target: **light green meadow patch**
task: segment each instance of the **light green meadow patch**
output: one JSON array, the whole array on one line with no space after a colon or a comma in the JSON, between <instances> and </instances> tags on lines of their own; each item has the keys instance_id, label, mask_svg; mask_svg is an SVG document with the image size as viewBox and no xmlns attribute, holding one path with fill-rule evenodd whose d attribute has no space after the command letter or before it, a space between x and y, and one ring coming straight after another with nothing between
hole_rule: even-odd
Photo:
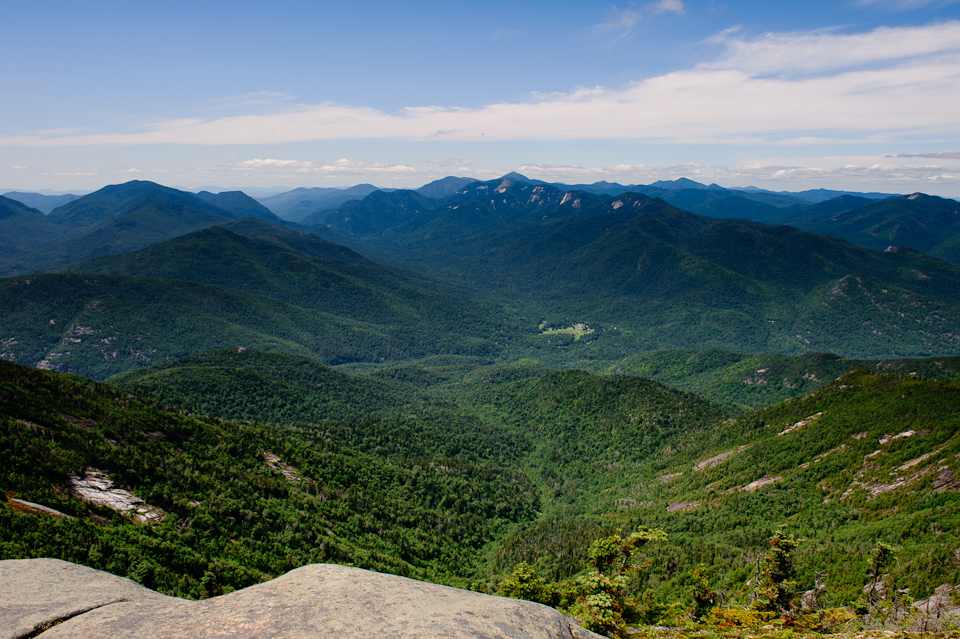
<instances>
[{"instance_id":1,"label":"light green meadow patch","mask_svg":"<svg viewBox=\"0 0 960 639\"><path fill-rule=\"evenodd\" d=\"M542 330L541 335L564 334L568 334L573 335L575 340L579 340L582 336L596 332L586 324L578 323L568 327L556 329L552 328L545 328L545 324L541 323L539 327Z\"/></svg>"}]
</instances>

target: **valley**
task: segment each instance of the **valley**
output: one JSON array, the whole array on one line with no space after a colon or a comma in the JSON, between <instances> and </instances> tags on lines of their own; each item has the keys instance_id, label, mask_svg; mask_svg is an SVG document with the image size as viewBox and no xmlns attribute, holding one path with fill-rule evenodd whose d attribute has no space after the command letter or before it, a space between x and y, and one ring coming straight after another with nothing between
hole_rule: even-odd
<instances>
[{"instance_id":1,"label":"valley","mask_svg":"<svg viewBox=\"0 0 960 639\"><path fill-rule=\"evenodd\" d=\"M112 186L43 211L0 196L3 253L0 295L0 492L0 558L55 557L125 576L165 594L202 599L254 585L310 563L338 563L470 589L541 600L582 616L593 542L646 530L616 588L634 625L697 625L697 583L718 595L730 610L758 601L758 575L772 539L798 539L791 594L819 589L817 608L849 611L842 628L889 627L866 584L882 581L887 614L960 582L960 270L950 252L956 203L939 198L853 193L796 194L732 191L687 180L641 186L546 184L514 174L491 181L451 178L415 190L315 189L255 200L239 192L194 194L142 181ZM881 576L869 562L880 542L896 550ZM811 617L805 630L839 628ZM801 619L800 604L777 619ZM926 227L935 227L943 240L933 245Z\"/></svg>"}]
</instances>

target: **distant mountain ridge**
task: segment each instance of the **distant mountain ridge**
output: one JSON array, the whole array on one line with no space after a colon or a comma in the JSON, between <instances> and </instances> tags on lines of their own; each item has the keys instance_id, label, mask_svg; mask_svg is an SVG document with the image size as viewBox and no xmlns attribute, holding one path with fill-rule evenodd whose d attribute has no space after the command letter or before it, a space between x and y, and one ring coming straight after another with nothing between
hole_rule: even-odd
<instances>
[{"instance_id":1,"label":"distant mountain ridge","mask_svg":"<svg viewBox=\"0 0 960 639\"><path fill-rule=\"evenodd\" d=\"M358 250L440 269L484 290L510 290L526 300L540 304L546 317L597 324L629 326L634 340L660 348L740 348L748 350L821 350L861 357L939 354L957 347L952 327L960 318L955 291L960 289L960 270L914 252L878 254L832 238L805 233L785 226L773 227L742 219L716 219L698 216L641 194L610 196L561 190L508 176L499 180L470 183L448 199L429 200L412 191L379 192L326 213L319 228ZM888 315L887 308L895 308L911 321L902 327ZM941 311L917 315L915 304ZM614 338L608 335L596 338L599 345ZM714 191L697 189L709 197Z\"/></svg>"},{"instance_id":2,"label":"distant mountain ridge","mask_svg":"<svg viewBox=\"0 0 960 639\"><path fill-rule=\"evenodd\" d=\"M513 175L488 182L449 180L438 186L438 193L457 187L453 195L431 198L418 191L375 189L364 197L312 215L310 233L285 228L263 206L239 192L194 194L140 181L106 187L46 215L9 201L0 228L22 228L12 235L29 245L4 254L6 273L58 268L120 278L114 286L128 291L140 286L151 303L187 280L213 289L194 289L175 305L185 317L207 317L207 311L189 304L252 309L241 326L252 338L238 338L237 327L223 327L226 343L207 334L190 347L215 348L248 341L266 350L276 349L340 362L369 360L377 353L428 355L430 341L461 354L533 356L559 366L573 358L612 363L632 351L671 348L714 348L745 352L834 352L847 357L929 356L955 352L960 338L960 270L907 248L879 254L830 237L749 221L743 215L821 220L827 216L860 219L863 206L879 208L883 216L908 204L922 214L937 202L952 216L952 201L921 196L873 201L846 195L814 205L783 195L733 192L680 180L654 188L654 196L630 192L617 195L568 190ZM68 357L70 339L83 339L57 328L49 337L16 339L33 346L12 351L19 362ZM341 337L356 322L362 338L319 343L305 334L328 322ZM165 357L185 355L164 328L157 338ZM591 328L583 341L548 332L581 325ZM714 212L709 218L674 206L669 201ZM79 280L48 281L49 292ZM31 296L30 313L49 313ZM118 370L107 360L94 366L95 371ZM499 320L492 319L502 304L512 309ZM470 288L455 292L442 279ZM283 327L283 312L297 319ZM267 313L270 299L282 304ZM305 312L323 314L308 321Z\"/></svg>"},{"instance_id":3,"label":"distant mountain ridge","mask_svg":"<svg viewBox=\"0 0 960 639\"><path fill-rule=\"evenodd\" d=\"M300 223L309 216L321 210L335 208L348 201L362 198L379 189L371 184L361 184L348 188L298 188L275 195L258 199L259 203L263 205L282 219Z\"/></svg>"},{"instance_id":4,"label":"distant mountain ridge","mask_svg":"<svg viewBox=\"0 0 960 639\"><path fill-rule=\"evenodd\" d=\"M197 195L144 181L133 181L118 185L111 185L61 206L42 219L36 217L29 223L31 234L19 233L26 239L17 251L0 256L0 274L42 270L82 260L139 249L189 232L240 217L251 216L278 223L282 221L251 198L240 192ZM9 228L15 222L7 221L0 224ZM21 212L19 219L26 220Z\"/></svg>"},{"instance_id":5,"label":"distant mountain ridge","mask_svg":"<svg viewBox=\"0 0 960 639\"><path fill-rule=\"evenodd\" d=\"M5 197L16 200L32 208L39 210L45 214L49 214L53 209L76 200L80 198L80 195L67 194L61 195L46 195L38 193L11 191L3 194Z\"/></svg>"},{"instance_id":6,"label":"distant mountain ridge","mask_svg":"<svg viewBox=\"0 0 960 639\"><path fill-rule=\"evenodd\" d=\"M866 203L822 217L798 221L796 226L802 229L838 237L875 250L884 250L891 246L907 247L956 264L960 264L960 202L918 193Z\"/></svg>"}]
</instances>

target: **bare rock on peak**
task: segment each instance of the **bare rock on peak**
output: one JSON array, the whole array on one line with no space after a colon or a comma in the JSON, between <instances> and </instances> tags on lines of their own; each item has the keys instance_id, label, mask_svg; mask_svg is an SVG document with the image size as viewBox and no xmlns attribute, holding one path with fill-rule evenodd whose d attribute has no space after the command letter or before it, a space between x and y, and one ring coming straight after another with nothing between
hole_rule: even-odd
<instances>
[{"instance_id":1,"label":"bare rock on peak","mask_svg":"<svg viewBox=\"0 0 960 639\"><path fill-rule=\"evenodd\" d=\"M47 626L82 615L92 610L122 601L134 604L179 604L181 600L151 591L130 580L82 566L54 559L0 560L0 639L18 639L29 636Z\"/></svg>"},{"instance_id":2,"label":"bare rock on peak","mask_svg":"<svg viewBox=\"0 0 960 639\"><path fill-rule=\"evenodd\" d=\"M81 566L53 560L0 560L0 602L0 634L0 639L34 636L45 638L120 639L147 637L174 639L255 637L259 639L356 638L375 636L400 638L557 639L583 639L599 637L575 625L557 611L535 603L491 596L343 566L319 564L302 567L271 581L208 600L190 601L162 596L126 580ZM63 621L38 634L29 634L59 620Z\"/></svg>"}]
</instances>

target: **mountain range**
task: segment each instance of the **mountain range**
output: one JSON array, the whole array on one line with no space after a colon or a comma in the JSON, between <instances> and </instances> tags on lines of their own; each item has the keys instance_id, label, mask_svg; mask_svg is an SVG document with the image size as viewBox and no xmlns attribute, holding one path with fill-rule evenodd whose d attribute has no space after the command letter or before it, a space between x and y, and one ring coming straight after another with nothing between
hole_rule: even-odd
<instances>
[{"instance_id":1,"label":"mountain range","mask_svg":"<svg viewBox=\"0 0 960 639\"><path fill-rule=\"evenodd\" d=\"M142 181L108 187L44 214L11 200L1 201L8 273L34 263L63 273L0 280L5 319L4 357L99 377L133 367L229 345L312 355L337 363L426 356L432 352L500 358L533 356L556 366L576 365L602 371L632 352L671 348L716 348L742 352L832 352L845 357L922 357L955 353L960 339L960 269L910 249L871 251L832 237L736 218L708 218L636 192L613 196L556 188L512 176L490 182L450 180L437 189L457 187L455 194L435 199L412 190L376 191L318 215L319 223L309 228L282 221L256 201L238 192L193 194ZM806 208L829 213L833 225L900 215L908 206L913 222L926 215L932 222L909 227L940 230L955 215L948 199L908 196L877 201L845 195ZM721 189L674 182L672 193L723 193ZM586 340L558 330L577 325L587 326ZM82 280L65 272L98 274ZM129 313L139 306L156 312ZM320 331L336 338L317 340Z\"/></svg>"},{"instance_id":2,"label":"mountain range","mask_svg":"<svg viewBox=\"0 0 960 639\"><path fill-rule=\"evenodd\" d=\"M13 209L7 203L4 209L7 213L0 220L0 232L3 236L22 238L20 251L4 253L0 260L0 273L32 272L104 255L136 250L199 228L203 228L240 217L256 217L278 223L282 221L260 204L240 192L196 195L148 182L135 181L120 185L109 186L53 209L47 216L38 217L35 209ZM21 232L21 228L29 228L29 233Z\"/></svg>"},{"instance_id":3,"label":"mountain range","mask_svg":"<svg viewBox=\"0 0 960 639\"><path fill-rule=\"evenodd\" d=\"M556 582L588 573L590 541L646 526L662 528L668 538L643 550L629 585L653 622L679 624L694 580L704 578L730 601L747 605L759 560L782 525L806 541L795 565L798 589L825 582L832 603L862 607L870 555L879 541L896 547L897 561L885 577L888 591L928 597L938 585L960 583L960 380L960 276L956 202L919 194L787 193L725 189L684 179L647 185L552 185L514 174L490 181L451 177L414 189L300 190L257 201L238 191L196 194L141 181L106 187L48 211L0 195L0 452L0 551L2 558L55 557L120 574L168 594L201 599L243 588L312 562L341 563L495 593L516 566ZM100 486L132 508L88 499L90 486Z\"/></svg>"}]
</instances>

